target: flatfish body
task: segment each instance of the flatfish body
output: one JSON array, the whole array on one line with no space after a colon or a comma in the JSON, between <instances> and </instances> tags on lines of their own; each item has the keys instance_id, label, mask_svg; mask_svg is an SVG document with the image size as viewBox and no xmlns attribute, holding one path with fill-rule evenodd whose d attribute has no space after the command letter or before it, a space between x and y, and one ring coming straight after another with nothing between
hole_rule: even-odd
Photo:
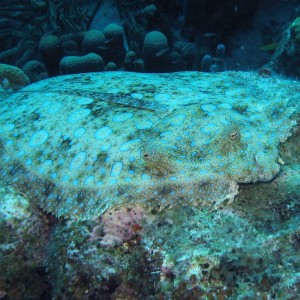
<instances>
[{"instance_id":1,"label":"flatfish body","mask_svg":"<svg viewBox=\"0 0 300 300\"><path fill-rule=\"evenodd\" d=\"M238 192L238 184L272 180L280 170L278 146L290 136L291 128L296 124L295 115L300 97L299 82L272 78L262 78L251 72L226 72L213 74L196 72L183 72L163 74L146 74L123 72L103 72L55 77L35 83L1 100L0 113L0 177L46 211L58 216L82 219L94 218L113 206L138 203L150 209L154 207L171 209L185 205L217 207L226 201L231 201Z\"/></svg>"}]
</instances>

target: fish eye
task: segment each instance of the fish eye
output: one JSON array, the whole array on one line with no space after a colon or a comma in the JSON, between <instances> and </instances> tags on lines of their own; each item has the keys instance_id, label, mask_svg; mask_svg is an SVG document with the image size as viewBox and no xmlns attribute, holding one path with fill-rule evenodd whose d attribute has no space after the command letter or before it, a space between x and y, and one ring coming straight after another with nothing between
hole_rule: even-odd
<instances>
[{"instance_id":1,"label":"fish eye","mask_svg":"<svg viewBox=\"0 0 300 300\"><path fill-rule=\"evenodd\" d=\"M234 132L230 133L230 137L233 141L238 135L238 132Z\"/></svg>"}]
</instances>

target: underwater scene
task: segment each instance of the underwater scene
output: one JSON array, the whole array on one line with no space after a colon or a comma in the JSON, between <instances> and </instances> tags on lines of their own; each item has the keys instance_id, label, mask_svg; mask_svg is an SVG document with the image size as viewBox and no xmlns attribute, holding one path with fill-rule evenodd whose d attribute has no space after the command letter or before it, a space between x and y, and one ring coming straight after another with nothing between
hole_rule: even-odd
<instances>
[{"instance_id":1,"label":"underwater scene","mask_svg":"<svg viewBox=\"0 0 300 300\"><path fill-rule=\"evenodd\" d=\"M252 300L300 300L300 4L299 0L65 0L6 0L0 4L0 300Z\"/></svg>"}]
</instances>

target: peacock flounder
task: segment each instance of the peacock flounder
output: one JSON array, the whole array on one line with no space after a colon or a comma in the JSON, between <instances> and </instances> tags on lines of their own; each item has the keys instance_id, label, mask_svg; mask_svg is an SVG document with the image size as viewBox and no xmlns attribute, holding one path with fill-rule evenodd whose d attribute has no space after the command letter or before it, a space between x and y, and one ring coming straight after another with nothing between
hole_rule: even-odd
<instances>
[{"instance_id":1,"label":"peacock flounder","mask_svg":"<svg viewBox=\"0 0 300 300\"><path fill-rule=\"evenodd\" d=\"M73 217L83 219L96 217L112 206L138 202L146 207L174 207L178 205L210 205L216 207L226 201L231 201L238 192L238 184L271 180L279 172L278 155L278 144L286 140L295 121L293 117L299 97L299 83L273 78L262 78L253 73L229 72L214 74L194 72L184 72L169 74L146 74L119 72L106 72L64 76L49 79L30 85L2 100L0 110L1 177L45 210L58 216Z\"/></svg>"}]
</instances>

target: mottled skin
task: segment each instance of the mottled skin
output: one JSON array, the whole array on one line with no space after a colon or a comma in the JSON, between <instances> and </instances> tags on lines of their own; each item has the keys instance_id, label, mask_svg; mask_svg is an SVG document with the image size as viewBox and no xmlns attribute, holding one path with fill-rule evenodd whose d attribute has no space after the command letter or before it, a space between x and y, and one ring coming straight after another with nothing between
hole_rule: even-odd
<instances>
[{"instance_id":1,"label":"mottled skin","mask_svg":"<svg viewBox=\"0 0 300 300\"><path fill-rule=\"evenodd\" d=\"M149 208L184 205L212 205L216 207L226 200L232 201L238 190L238 183L269 181L279 172L277 145L288 137L290 129L295 123L292 117L295 110L294 105L299 97L299 88L296 82L261 78L251 73L226 72L218 74L187 72L168 74L142 74L118 72L63 76L38 82L3 100L1 109L1 157L3 162L0 173L2 177L46 210L61 216L69 216L77 218L94 218L110 207L128 203L140 203Z\"/></svg>"}]
</instances>

